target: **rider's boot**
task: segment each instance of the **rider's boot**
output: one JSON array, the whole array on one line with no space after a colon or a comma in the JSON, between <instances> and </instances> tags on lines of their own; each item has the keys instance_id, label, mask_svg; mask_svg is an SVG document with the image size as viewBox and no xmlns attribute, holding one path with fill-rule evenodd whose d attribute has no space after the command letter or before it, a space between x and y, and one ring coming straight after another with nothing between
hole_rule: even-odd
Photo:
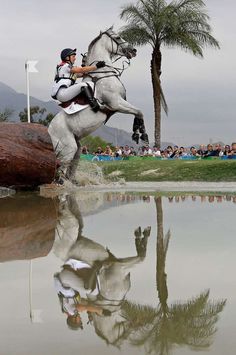
<instances>
[{"instance_id":1,"label":"rider's boot","mask_svg":"<svg viewBox=\"0 0 236 355\"><path fill-rule=\"evenodd\" d=\"M85 96L87 99L90 106L94 112L99 112L97 111L101 108L100 107L97 101L93 96L91 92L89 87L87 86L83 86L81 89L81 91Z\"/></svg>"}]
</instances>

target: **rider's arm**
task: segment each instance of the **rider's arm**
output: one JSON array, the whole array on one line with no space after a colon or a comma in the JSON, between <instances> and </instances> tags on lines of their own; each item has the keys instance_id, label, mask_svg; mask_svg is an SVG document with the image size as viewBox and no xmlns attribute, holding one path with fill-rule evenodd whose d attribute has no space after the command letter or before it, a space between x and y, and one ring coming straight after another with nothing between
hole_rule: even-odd
<instances>
[{"instance_id":1,"label":"rider's arm","mask_svg":"<svg viewBox=\"0 0 236 355\"><path fill-rule=\"evenodd\" d=\"M89 305L84 305L78 304L77 303L76 308L79 312L88 311L86 312L97 313L98 315L102 315L102 311L103 311L101 307L97 306Z\"/></svg>"},{"instance_id":2,"label":"rider's arm","mask_svg":"<svg viewBox=\"0 0 236 355\"><path fill-rule=\"evenodd\" d=\"M97 66L89 66L79 67L75 66L71 68L71 73L84 74L89 72L94 71L97 69Z\"/></svg>"}]
</instances>

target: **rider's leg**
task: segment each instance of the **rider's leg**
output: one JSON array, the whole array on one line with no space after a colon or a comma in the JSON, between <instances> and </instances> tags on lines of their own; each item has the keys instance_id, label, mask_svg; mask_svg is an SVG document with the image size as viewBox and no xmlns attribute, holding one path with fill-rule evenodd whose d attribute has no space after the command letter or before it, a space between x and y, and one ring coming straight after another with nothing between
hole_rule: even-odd
<instances>
[{"instance_id":1,"label":"rider's leg","mask_svg":"<svg viewBox=\"0 0 236 355\"><path fill-rule=\"evenodd\" d=\"M98 111L100 107L97 101L94 97L92 93L90 88L86 85L81 88L81 92L85 95L87 99L89 104L94 112L97 112Z\"/></svg>"},{"instance_id":2,"label":"rider's leg","mask_svg":"<svg viewBox=\"0 0 236 355\"><path fill-rule=\"evenodd\" d=\"M75 84L67 88L65 87L61 87L58 92L56 98L61 102L66 102L72 99L78 95L78 94L83 93L87 99L89 104L94 112L98 111L100 107L97 101L93 96L91 91L87 84L83 82L80 83L76 84Z\"/></svg>"},{"instance_id":3,"label":"rider's leg","mask_svg":"<svg viewBox=\"0 0 236 355\"><path fill-rule=\"evenodd\" d=\"M67 88L68 87L61 87L58 92L56 98L61 102L66 102L72 99L78 95L80 93L83 86L87 86L86 83L78 83L80 84L75 84Z\"/></svg>"}]
</instances>

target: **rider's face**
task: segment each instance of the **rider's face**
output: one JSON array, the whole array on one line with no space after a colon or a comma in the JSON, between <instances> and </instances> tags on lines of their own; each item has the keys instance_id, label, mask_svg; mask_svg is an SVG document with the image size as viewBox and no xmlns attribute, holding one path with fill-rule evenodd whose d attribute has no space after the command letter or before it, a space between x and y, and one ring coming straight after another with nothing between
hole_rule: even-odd
<instances>
[{"instance_id":1,"label":"rider's face","mask_svg":"<svg viewBox=\"0 0 236 355\"><path fill-rule=\"evenodd\" d=\"M75 56L74 54L69 57L71 63L74 64L74 63L76 59L76 54Z\"/></svg>"}]
</instances>

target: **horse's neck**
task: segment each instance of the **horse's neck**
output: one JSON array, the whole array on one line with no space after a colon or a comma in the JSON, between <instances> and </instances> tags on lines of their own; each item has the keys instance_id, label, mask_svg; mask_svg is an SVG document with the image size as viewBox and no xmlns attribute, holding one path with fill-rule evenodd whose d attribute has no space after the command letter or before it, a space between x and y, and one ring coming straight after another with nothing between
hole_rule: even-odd
<instances>
[{"instance_id":1,"label":"horse's neck","mask_svg":"<svg viewBox=\"0 0 236 355\"><path fill-rule=\"evenodd\" d=\"M108 64L111 63L110 53L106 50L104 44L102 40L100 40L100 41L94 44L94 45L89 52L87 58L87 65L90 65L98 61L104 61Z\"/></svg>"}]
</instances>

